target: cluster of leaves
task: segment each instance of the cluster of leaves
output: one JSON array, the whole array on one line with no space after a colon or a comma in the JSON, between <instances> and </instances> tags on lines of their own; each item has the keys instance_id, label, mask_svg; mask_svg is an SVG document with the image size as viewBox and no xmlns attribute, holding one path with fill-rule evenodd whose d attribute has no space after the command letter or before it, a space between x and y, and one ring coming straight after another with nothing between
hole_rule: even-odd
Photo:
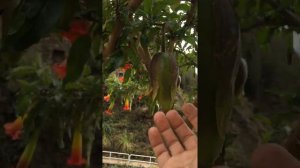
<instances>
[{"instance_id":1,"label":"cluster of leaves","mask_svg":"<svg viewBox=\"0 0 300 168\"><path fill-rule=\"evenodd\" d=\"M84 141L85 144L92 143L89 141L93 140L95 127L98 122L94 122L100 117L101 83L101 80L97 77L90 75L90 68L85 66L82 76L77 82L69 83L63 86L63 81L57 78L57 77L52 71L49 65L44 64L38 55L35 56L36 61L32 61L30 65L23 64L21 59L20 65L10 71L8 78L10 89L16 91L16 110L19 116L27 115L24 125L23 135L25 142L29 140L33 132L38 128L56 130L56 135L60 140L60 144L63 145L65 140L63 135L70 130L74 129L81 121L85 132L84 137L88 141ZM24 59L28 59L25 56Z\"/></svg>"},{"instance_id":2,"label":"cluster of leaves","mask_svg":"<svg viewBox=\"0 0 300 168\"><path fill-rule=\"evenodd\" d=\"M145 86L144 81L149 82L150 76L149 65L154 55L162 50L164 42L166 45L166 52L175 53L178 64L182 69L179 70L181 74L191 68L197 67L196 59L197 55L196 51L197 43L196 18L196 6L195 2L170 0L166 1L160 0L156 1L150 0L143 1L139 7L133 11L128 5L138 1L124 1L126 0L112 1L108 0L103 2L103 37L104 41L114 41L110 39L115 38L117 31L121 31L119 39L118 37L115 48L111 54L104 68L104 78L107 78L110 73L127 62L132 63L138 73L130 75L136 80L132 80L141 86ZM135 93L141 91L135 90L129 92L125 89L127 93ZM122 26L121 30L116 29L121 25ZM116 95L120 96L122 91L121 91ZM142 73L145 77L139 77Z\"/></svg>"},{"instance_id":3,"label":"cluster of leaves","mask_svg":"<svg viewBox=\"0 0 300 168\"><path fill-rule=\"evenodd\" d=\"M120 68L115 71L115 72L111 73L107 79L105 81L105 94L110 97L105 101L109 102L109 104L117 102L117 106L113 109L115 110L120 109L119 105L123 104L125 105L126 98L129 102L131 106L135 106L130 108L135 108L136 101L141 101L141 100L145 94L149 86L149 79L146 77L141 75L137 76L136 73L137 70L133 68L128 69L125 71L125 75L121 77L118 77L118 70L119 70L124 68Z\"/></svg>"},{"instance_id":4,"label":"cluster of leaves","mask_svg":"<svg viewBox=\"0 0 300 168\"><path fill-rule=\"evenodd\" d=\"M245 33L252 31L255 31L258 43L264 45L270 42L270 41L275 34L282 33L288 33L292 31L300 32L300 9L299 7L300 5L298 0L281 0L277 1L273 0L257 0L253 1L249 0L233 0L233 3L240 22L242 32Z\"/></svg>"},{"instance_id":5,"label":"cluster of leaves","mask_svg":"<svg viewBox=\"0 0 300 168\"><path fill-rule=\"evenodd\" d=\"M102 97L100 55L100 45L101 40L100 35L100 1L88 0L79 0L75 1L67 0L58 1L46 0L42 1L30 0L15 0L5 3L1 2L1 6L3 22L0 52L0 62L1 76L6 82L11 91L15 93L16 101L16 108L17 116L24 116L23 141L28 142L33 133L38 129L45 131L48 129L55 130L63 148L64 134L75 127L81 122L84 133L84 144L86 153L84 155L90 159L91 146L94 139L95 130L99 124L100 114L99 110ZM26 56L24 51L44 38L49 36L50 34L62 38L64 34L72 45L70 49L67 53L66 77L62 80L57 77L49 65L41 58L41 54L37 51L32 52L30 57ZM81 21L87 29L80 27L72 27L74 21Z\"/></svg>"},{"instance_id":6,"label":"cluster of leaves","mask_svg":"<svg viewBox=\"0 0 300 168\"><path fill-rule=\"evenodd\" d=\"M114 52L110 58L109 62L106 67L106 71L111 71L115 68L120 66L125 62L131 61L136 68L142 66L141 62L141 58L135 49L136 45L136 40L140 41L141 46L149 50L150 56L160 51L162 42L162 28L164 24L166 31L166 43L170 43L170 46L166 46L171 49L172 41L178 39L176 46L176 50L177 58L179 62L179 66L183 65L190 67L196 67L196 62L197 34L196 29L192 28L197 26L195 21L187 28L184 26L188 19L186 14L192 7L191 3L187 1L178 1L170 0L166 1L160 0L155 1L149 0L144 1L141 5L135 12L132 17L128 17L130 13L130 9L127 8L127 1L110 1L108 0L103 2L104 7L103 18L103 38L106 42L111 32L113 31L116 21L121 20L123 21L125 25L122 31L121 37L118 39L118 43ZM185 52L189 50L188 54Z\"/></svg>"},{"instance_id":7,"label":"cluster of leaves","mask_svg":"<svg viewBox=\"0 0 300 168\"><path fill-rule=\"evenodd\" d=\"M148 96L150 84L150 70L149 66L154 55L162 50L162 44L165 40L166 48L166 52L174 54L180 68L179 73L189 72L197 66L196 61L197 55L196 51L197 43L196 19L190 19L197 16L189 16L187 13L195 14L194 8L191 2L187 1L163 0L145 0L136 8L130 8L130 5L139 0L119 0L115 1L109 0L103 0L103 34L104 48L107 47L105 41L109 45L114 44L112 52L104 64L103 71L105 82L105 94L110 94L110 103L116 101L114 111L122 111L122 112L107 118L103 119L103 126L108 129L103 130L104 145L106 149L114 149L114 144L119 144L121 148L115 149L124 152L128 151L134 142L136 153L144 153L137 148L146 149L140 142L145 142L147 137L143 134L149 126L147 124L147 119L152 120L150 112L154 112L155 105L150 96ZM124 83L121 83L115 73L121 67L129 63L134 67L125 72L124 77ZM123 113L122 105L124 97L130 97L132 101L132 112L128 113ZM141 126L137 127L131 119L135 118L139 121L143 120L144 122ZM138 96L144 96L140 102ZM115 124L125 124L119 127ZM132 132L134 140L130 138ZM116 34L118 34L118 38L114 39ZM116 40L116 43L108 43L113 41ZM165 29L165 34L163 35L163 29ZM130 117L127 121L126 117ZM123 123L128 121L128 124ZM141 134L136 132L143 132Z\"/></svg>"}]
</instances>

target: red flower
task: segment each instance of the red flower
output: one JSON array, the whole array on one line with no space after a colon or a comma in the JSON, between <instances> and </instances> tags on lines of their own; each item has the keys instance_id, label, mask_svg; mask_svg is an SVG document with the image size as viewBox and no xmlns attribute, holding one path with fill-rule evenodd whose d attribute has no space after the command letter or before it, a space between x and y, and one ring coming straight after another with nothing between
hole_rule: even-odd
<instances>
[{"instance_id":1,"label":"red flower","mask_svg":"<svg viewBox=\"0 0 300 168\"><path fill-rule=\"evenodd\" d=\"M121 84L122 83L124 82L124 77L120 77L118 78Z\"/></svg>"},{"instance_id":2,"label":"red flower","mask_svg":"<svg viewBox=\"0 0 300 168\"><path fill-rule=\"evenodd\" d=\"M139 96L138 99L140 102L142 100L143 96Z\"/></svg>"},{"instance_id":3,"label":"red flower","mask_svg":"<svg viewBox=\"0 0 300 168\"><path fill-rule=\"evenodd\" d=\"M108 108L105 112L106 115L111 116L113 114L112 111L112 110L114 107L115 102L111 102L111 103Z\"/></svg>"},{"instance_id":4,"label":"red flower","mask_svg":"<svg viewBox=\"0 0 300 168\"><path fill-rule=\"evenodd\" d=\"M107 96L104 96L104 100L105 102L109 102L110 98L110 97L109 93Z\"/></svg>"},{"instance_id":5,"label":"red flower","mask_svg":"<svg viewBox=\"0 0 300 168\"><path fill-rule=\"evenodd\" d=\"M76 130L74 133L73 137L72 148L71 155L68 160L67 163L69 166L81 166L85 164L86 162L86 161L82 156L82 136L80 132L81 131Z\"/></svg>"},{"instance_id":6,"label":"red flower","mask_svg":"<svg viewBox=\"0 0 300 168\"><path fill-rule=\"evenodd\" d=\"M66 74L66 62L64 62L60 64L56 63L52 65L52 68L54 72L60 80L63 80L65 78Z\"/></svg>"},{"instance_id":7,"label":"red flower","mask_svg":"<svg viewBox=\"0 0 300 168\"><path fill-rule=\"evenodd\" d=\"M88 34L89 28L89 23L87 21L83 20L75 20L71 23L70 28L71 29L67 32L61 32L61 35L66 38L73 43L77 38L83 35L84 35Z\"/></svg>"},{"instance_id":8,"label":"red flower","mask_svg":"<svg viewBox=\"0 0 300 168\"><path fill-rule=\"evenodd\" d=\"M127 70L131 68L132 68L132 64L125 64L124 67L125 70Z\"/></svg>"},{"instance_id":9,"label":"red flower","mask_svg":"<svg viewBox=\"0 0 300 168\"><path fill-rule=\"evenodd\" d=\"M71 26L70 31L74 33L77 33L83 35L87 34L89 30L89 25L88 21L84 20L74 20L71 24Z\"/></svg>"},{"instance_id":10,"label":"red flower","mask_svg":"<svg viewBox=\"0 0 300 168\"><path fill-rule=\"evenodd\" d=\"M130 106L129 99L125 99L125 104L123 108L124 111L130 111L131 110Z\"/></svg>"},{"instance_id":11,"label":"red flower","mask_svg":"<svg viewBox=\"0 0 300 168\"><path fill-rule=\"evenodd\" d=\"M20 139L20 136L22 132L21 131L23 127L23 121L22 117L19 116L15 121L4 124L5 133L11 137L13 141L14 140Z\"/></svg>"},{"instance_id":12,"label":"red flower","mask_svg":"<svg viewBox=\"0 0 300 168\"><path fill-rule=\"evenodd\" d=\"M105 110L105 114L109 116L111 116L113 114L111 110Z\"/></svg>"}]
</instances>

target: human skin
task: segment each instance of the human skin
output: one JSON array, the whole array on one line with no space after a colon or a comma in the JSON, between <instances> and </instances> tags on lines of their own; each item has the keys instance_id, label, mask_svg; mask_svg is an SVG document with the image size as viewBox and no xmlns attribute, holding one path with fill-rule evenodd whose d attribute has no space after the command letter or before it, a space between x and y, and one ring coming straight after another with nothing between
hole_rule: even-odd
<instances>
[{"instance_id":1,"label":"human skin","mask_svg":"<svg viewBox=\"0 0 300 168\"><path fill-rule=\"evenodd\" d=\"M188 127L186 123L178 113L176 110L171 110L166 114L162 112L158 112L154 115L154 119L155 127L151 127L148 131L148 135L150 143L153 149L158 161L159 168L197 168L197 137L192 130ZM284 148L277 144L265 144L257 147L254 151L251 158L250 167L253 168L300 168L300 162L294 157ZM182 110L185 115L191 124L192 124L194 131L197 127L197 108L192 104L188 103L188 104L183 105ZM226 166L217 166L223 168L229 168ZM217 168L216 166L212 168Z\"/></svg>"},{"instance_id":2,"label":"human skin","mask_svg":"<svg viewBox=\"0 0 300 168\"><path fill-rule=\"evenodd\" d=\"M154 119L155 127L151 127L148 131L149 140L152 147L157 158L158 164L160 168L197 168L197 137L194 133L188 126L176 110L169 110L166 115L162 112L158 112L154 115ZM192 125L195 130L197 127L197 108L189 103L182 106L182 110L185 115Z\"/></svg>"},{"instance_id":3,"label":"human skin","mask_svg":"<svg viewBox=\"0 0 300 168\"><path fill-rule=\"evenodd\" d=\"M260 146L256 148L252 155L251 160L251 168L300 168L300 162L294 157L284 148L281 146L277 144L273 144L269 143L271 144L265 144Z\"/></svg>"}]
</instances>

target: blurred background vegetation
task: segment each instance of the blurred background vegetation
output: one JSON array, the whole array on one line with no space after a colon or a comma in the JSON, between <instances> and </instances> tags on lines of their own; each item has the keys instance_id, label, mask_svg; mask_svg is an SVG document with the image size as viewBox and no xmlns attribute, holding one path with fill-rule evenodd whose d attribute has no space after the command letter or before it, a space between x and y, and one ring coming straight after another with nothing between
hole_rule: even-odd
<instances>
[{"instance_id":1,"label":"blurred background vegetation","mask_svg":"<svg viewBox=\"0 0 300 168\"><path fill-rule=\"evenodd\" d=\"M1 21L0 79L0 126L13 121L28 112L20 140L13 140L5 133L5 129L0 129L0 165L6 168L16 164L35 129L40 128L41 132L31 167L68 167L67 160L71 151L73 132L80 117L83 131L83 157L90 161L85 167L94 167L99 164L100 145L106 150L148 155L153 155L147 137L147 130L152 124L153 113L160 107L149 98L151 63L152 56L161 50L161 42L166 41L166 52L175 54L181 82L178 86L174 106L178 111L184 102L197 102L197 63L198 33L204 23L197 23L197 1L155 0L119 0L115 1L107 0L54 1L50 0L39 1L31 0L0 1ZM262 143L272 142L283 144L295 157L299 158L300 149L295 138L299 135L300 91L300 56L296 33L300 33L300 2L296 0L228 0L232 5L240 24L242 53L248 64L248 77L245 87L245 95L235 100L224 149L218 160L219 164L226 164L231 167L242 168L249 167L249 158L254 149ZM112 32L118 32L116 40L112 41ZM102 11L102 22L98 14ZM102 26L103 34L99 34ZM163 27L166 30L163 37Z\"/></svg>"},{"instance_id":2,"label":"blurred background vegetation","mask_svg":"<svg viewBox=\"0 0 300 168\"><path fill-rule=\"evenodd\" d=\"M155 54L161 52L162 48L162 43L166 42L166 52L174 54L179 70L179 74L181 82L174 80L177 87L177 93L174 104L174 108L180 110L184 102L196 102L197 92L197 34L196 29L197 7L195 2L170 0L162 0L154 1L150 0L140 1L110 1L108 0L103 2L103 21L104 57L103 72L105 83L104 96L104 101L106 109L103 112L102 134L103 150L122 152L153 156L154 154L149 144L147 131L153 124L152 118L155 111L159 110L159 103L152 101L149 91L153 88L151 85L151 74L153 70L151 66L152 59ZM113 45L114 50L107 54L110 45ZM123 25L120 33L116 33L120 25ZM118 38L117 42L113 43L113 39L117 34ZM129 100L129 110L126 106L126 100ZM164 76L167 82L169 76ZM172 73L178 70L172 69Z\"/></svg>"}]
</instances>

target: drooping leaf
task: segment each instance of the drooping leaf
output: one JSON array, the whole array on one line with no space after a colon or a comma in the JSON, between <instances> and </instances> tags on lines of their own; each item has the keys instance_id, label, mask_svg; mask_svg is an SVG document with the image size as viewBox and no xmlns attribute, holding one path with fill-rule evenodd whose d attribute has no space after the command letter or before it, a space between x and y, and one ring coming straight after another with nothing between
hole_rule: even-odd
<instances>
[{"instance_id":1,"label":"drooping leaf","mask_svg":"<svg viewBox=\"0 0 300 168\"><path fill-rule=\"evenodd\" d=\"M100 50L101 44L102 40L101 42L101 36L97 34L93 37L91 45L92 52L91 52L93 57L95 58L96 57L100 54Z\"/></svg>"},{"instance_id":2,"label":"drooping leaf","mask_svg":"<svg viewBox=\"0 0 300 168\"><path fill-rule=\"evenodd\" d=\"M131 69L127 69L129 70L126 70L124 77L124 82L126 83L129 79L131 75L132 70Z\"/></svg>"},{"instance_id":3,"label":"drooping leaf","mask_svg":"<svg viewBox=\"0 0 300 168\"><path fill-rule=\"evenodd\" d=\"M198 116L199 120L198 133L200 139L199 144L200 150L198 154L199 158L198 167L213 167L214 162L221 152L225 138L226 128L230 118L233 101L233 86L232 82L236 74L237 68L236 64L239 57L239 28L230 0L218 0L214 2L208 0L199 1L199 27L201 27L199 34L199 52L200 58L198 71L199 79L198 89L200 94L199 97Z\"/></svg>"},{"instance_id":4,"label":"drooping leaf","mask_svg":"<svg viewBox=\"0 0 300 168\"><path fill-rule=\"evenodd\" d=\"M27 48L38 41L53 29L63 11L63 1L59 0L46 0L42 2L37 0L26 1L20 6L19 10L23 11L23 13L17 13L25 15L25 19L24 22L16 32L7 36L5 42L5 50L12 51L21 51Z\"/></svg>"},{"instance_id":5,"label":"drooping leaf","mask_svg":"<svg viewBox=\"0 0 300 168\"><path fill-rule=\"evenodd\" d=\"M173 54L163 53L158 53L154 55L150 65L150 77L151 81L152 95L151 95L153 100L157 100L159 105L162 110L166 112L172 108L173 106L176 90L178 75L178 69L177 65L176 60Z\"/></svg>"},{"instance_id":6,"label":"drooping leaf","mask_svg":"<svg viewBox=\"0 0 300 168\"><path fill-rule=\"evenodd\" d=\"M67 63L67 74L65 79L64 80L64 84L75 81L80 77L83 70L84 66L90 57L91 54L90 53L91 41L90 36L86 35L86 36L79 37L74 43L71 48L70 51Z\"/></svg>"},{"instance_id":7,"label":"drooping leaf","mask_svg":"<svg viewBox=\"0 0 300 168\"><path fill-rule=\"evenodd\" d=\"M14 68L10 73L10 77L15 78L25 78L23 77L29 76L36 75L36 69L34 67L30 66L21 66Z\"/></svg>"}]
</instances>

